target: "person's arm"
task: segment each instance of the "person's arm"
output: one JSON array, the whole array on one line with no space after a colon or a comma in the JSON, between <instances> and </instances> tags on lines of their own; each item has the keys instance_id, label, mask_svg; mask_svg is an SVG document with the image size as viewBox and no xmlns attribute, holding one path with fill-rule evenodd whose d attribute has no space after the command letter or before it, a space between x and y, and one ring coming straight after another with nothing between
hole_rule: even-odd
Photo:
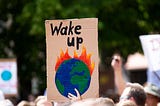
<instances>
[{"instance_id":1,"label":"person's arm","mask_svg":"<svg viewBox=\"0 0 160 106\"><path fill-rule=\"evenodd\" d=\"M111 65L113 67L114 73L114 78L118 93L118 94L122 94L123 91L125 87L126 83L125 79L123 78L122 71L122 59L120 55L114 55L112 60Z\"/></svg>"}]
</instances>

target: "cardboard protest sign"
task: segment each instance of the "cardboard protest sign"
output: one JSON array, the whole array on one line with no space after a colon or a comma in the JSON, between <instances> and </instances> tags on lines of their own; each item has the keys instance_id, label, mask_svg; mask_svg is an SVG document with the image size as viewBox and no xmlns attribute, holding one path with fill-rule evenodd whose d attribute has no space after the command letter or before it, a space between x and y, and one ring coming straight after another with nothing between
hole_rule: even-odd
<instances>
[{"instance_id":1,"label":"cardboard protest sign","mask_svg":"<svg viewBox=\"0 0 160 106\"><path fill-rule=\"evenodd\" d=\"M158 34L154 34L156 35L142 35L141 34L140 39L144 53L145 56L148 62L148 66L149 70L154 71L160 70L160 35Z\"/></svg>"},{"instance_id":2,"label":"cardboard protest sign","mask_svg":"<svg viewBox=\"0 0 160 106\"><path fill-rule=\"evenodd\" d=\"M97 29L98 19L96 18L84 18L82 19L78 19L56 20L46 20L45 23L46 34L47 54L47 98L52 101L62 102L65 101L69 100L68 97L68 93L70 93L74 95L76 95L75 88L77 89L82 97L82 98L93 97L98 97L99 95L98 64L99 60L98 55L98 33Z\"/></svg>"},{"instance_id":3,"label":"cardboard protest sign","mask_svg":"<svg viewBox=\"0 0 160 106\"><path fill-rule=\"evenodd\" d=\"M16 59L0 59L0 90L6 95L17 95L17 64Z\"/></svg>"}]
</instances>

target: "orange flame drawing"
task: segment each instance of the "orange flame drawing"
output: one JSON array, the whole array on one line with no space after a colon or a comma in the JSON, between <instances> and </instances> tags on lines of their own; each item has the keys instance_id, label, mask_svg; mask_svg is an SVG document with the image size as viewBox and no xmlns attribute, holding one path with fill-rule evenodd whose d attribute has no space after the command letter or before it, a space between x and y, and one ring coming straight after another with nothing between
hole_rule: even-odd
<instances>
[{"instance_id":1,"label":"orange flame drawing","mask_svg":"<svg viewBox=\"0 0 160 106\"><path fill-rule=\"evenodd\" d=\"M84 62L88 67L90 71L90 75L92 75L94 68L95 64L93 61L91 64L91 60L90 57L91 59L91 54L87 54L86 52L86 48L84 46L82 49L82 52L80 56L78 57L77 53L75 52L77 51L74 51L74 55L73 58L78 59ZM55 70L57 70L61 63L64 61L72 58L68 53L68 48L65 53L61 50L60 57L57 57L57 61L55 66Z\"/></svg>"}]
</instances>

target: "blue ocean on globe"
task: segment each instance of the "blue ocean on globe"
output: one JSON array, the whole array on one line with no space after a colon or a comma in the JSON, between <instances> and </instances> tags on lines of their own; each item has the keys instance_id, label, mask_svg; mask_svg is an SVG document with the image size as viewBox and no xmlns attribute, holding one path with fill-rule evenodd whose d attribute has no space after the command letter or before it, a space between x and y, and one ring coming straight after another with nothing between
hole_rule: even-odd
<instances>
[{"instance_id":1,"label":"blue ocean on globe","mask_svg":"<svg viewBox=\"0 0 160 106\"><path fill-rule=\"evenodd\" d=\"M68 96L68 93L72 93L72 94L76 95L75 88L79 91L80 95L84 94L88 89L90 84L91 78L90 72L89 69L86 64L82 61L78 59L72 58L67 60L66 60L62 62L62 63L58 68L56 71L55 79L55 83L57 88L60 93L61 94L66 97Z\"/></svg>"}]
</instances>

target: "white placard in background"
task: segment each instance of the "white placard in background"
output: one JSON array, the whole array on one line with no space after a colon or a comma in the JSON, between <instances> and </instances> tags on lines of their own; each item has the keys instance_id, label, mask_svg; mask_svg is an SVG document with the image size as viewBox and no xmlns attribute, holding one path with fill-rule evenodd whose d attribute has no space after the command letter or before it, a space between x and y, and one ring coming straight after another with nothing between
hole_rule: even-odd
<instances>
[{"instance_id":1,"label":"white placard in background","mask_svg":"<svg viewBox=\"0 0 160 106\"><path fill-rule=\"evenodd\" d=\"M6 95L17 95L17 64L16 59L0 59L0 90Z\"/></svg>"},{"instance_id":2,"label":"white placard in background","mask_svg":"<svg viewBox=\"0 0 160 106\"><path fill-rule=\"evenodd\" d=\"M148 66L149 70L154 71L160 70L160 34L155 34L153 35L142 35L139 37L141 42L144 54L148 62Z\"/></svg>"}]
</instances>

